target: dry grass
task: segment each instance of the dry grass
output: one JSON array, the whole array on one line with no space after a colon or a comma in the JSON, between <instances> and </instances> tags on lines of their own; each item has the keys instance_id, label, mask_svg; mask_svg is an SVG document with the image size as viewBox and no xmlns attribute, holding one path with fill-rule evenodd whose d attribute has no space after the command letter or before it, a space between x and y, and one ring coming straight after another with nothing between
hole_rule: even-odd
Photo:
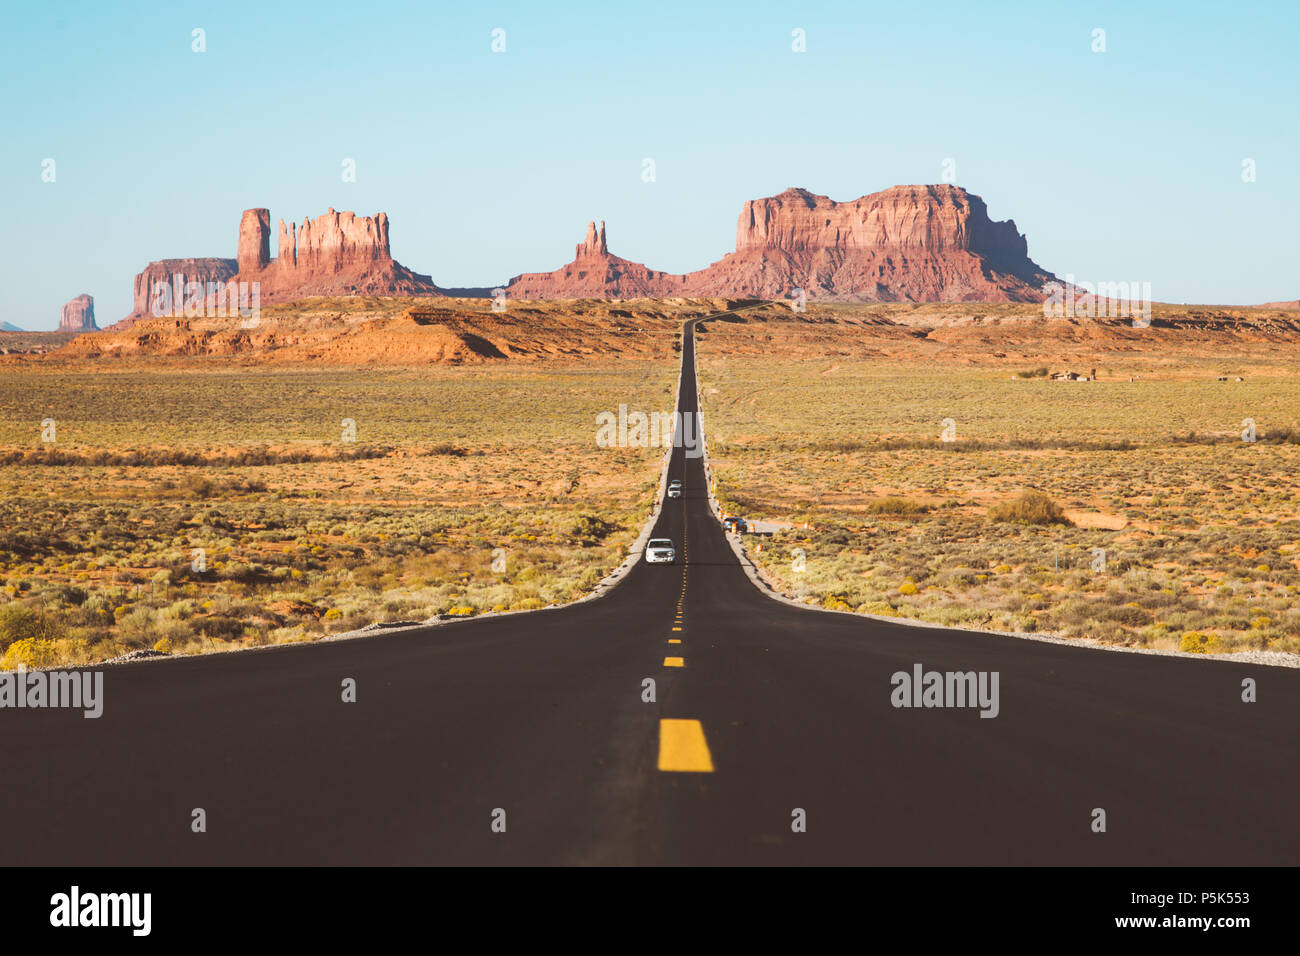
<instances>
[{"instance_id":1,"label":"dry grass","mask_svg":"<svg viewBox=\"0 0 1300 956\"><path fill-rule=\"evenodd\" d=\"M580 367L438 368L390 372L246 370L192 371L7 370L0 386L0 656L4 666L92 662L144 647L190 654L256 644L309 640L376 621L542 607L578 598L622 560L652 501L663 449L603 449L595 444L595 415L620 405L666 411L676 371L667 355L659 362L623 361ZM55 418L56 442L42 444L40 422ZM356 425L356 441L343 441L344 418Z\"/></svg>"},{"instance_id":2,"label":"dry grass","mask_svg":"<svg viewBox=\"0 0 1300 956\"><path fill-rule=\"evenodd\" d=\"M1288 439L1300 417L1300 382L1282 374L1275 345L1192 341L1186 353L1099 350L1081 364L1100 369L1097 382L1059 382L1016 376L1013 369L1036 368L1060 343L1051 337L1015 354L997 329L980 329L984 361L975 347L935 352L933 338L897 339L894 328L790 321L716 326L700 345L702 403L721 503L736 514L795 525L767 542L755 556L791 595L828 607L917 618L946 624L1092 638L1121 644L1202 651L1257 649L1300 651L1300 449ZM1240 440L1246 417L1256 422L1258 442ZM956 426L955 441L941 441L945 418ZM1217 380L1229 364L1245 381Z\"/></svg>"}]
</instances>

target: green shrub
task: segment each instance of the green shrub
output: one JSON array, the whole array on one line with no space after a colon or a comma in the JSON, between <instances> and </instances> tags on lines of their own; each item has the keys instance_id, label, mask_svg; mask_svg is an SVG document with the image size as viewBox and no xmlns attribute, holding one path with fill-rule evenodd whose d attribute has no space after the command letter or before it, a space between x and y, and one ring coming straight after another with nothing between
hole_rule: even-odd
<instances>
[{"instance_id":1,"label":"green shrub","mask_svg":"<svg viewBox=\"0 0 1300 956\"><path fill-rule=\"evenodd\" d=\"M55 662L54 645L47 641L30 638L16 640L9 647L0 663L0 669L11 670L20 666L29 669L47 666Z\"/></svg>"},{"instance_id":2,"label":"green shrub","mask_svg":"<svg viewBox=\"0 0 1300 956\"><path fill-rule=\"evenodd\" d=\"M570 534L581 543L588 544L597 544L618 529L617 525L593 514L582 514L577 517L570 527Z\"/></svg>"},{"instance_id":3,"label":"green shrub","mask_svg":"<svg viewBox=\"0 0 1300 956\"><path fill-rule=\"evenodd\" d=\"M40 638L42 630L40 614L20 603L10 603L0 609L0 653L17 641Z\"/></svg>"},{"instance_id":4,"label":"green shrub","mask_svg":"<svg viewBox=\"0 0 1300 956\"><path fill-rule=\"evenodd\" d=\"M989 517L992 521L1034 525L1072 524L1064 515L1062 508L1049 495L1033 490L1026 490L1018 498L996 505L989 509Z\"/></svg>"},{"instance_id":5,"label":"green shrub","mask_svg":"<svg viewBox=\"0 0 1300 956\"><path fill-rule=\"evenodd\" d=\"M1215 653L1219 651L1222 643L1217 635L1194 631L1183 632L1181 639L1181 650L1188 653Z\"/></svg>"},{"instance_id":6,"label":"green shrub","mask_svg":"<svg viewBox=\"0 0 1300 956\"><path fill-rule=\"evenodd\" d=\"M871 514L882 515L913 515L926 513L930 510L930 506L922 503L899 497L888 496L869 502L866 506L866 511Z\"/></svg>"}]
</instances>

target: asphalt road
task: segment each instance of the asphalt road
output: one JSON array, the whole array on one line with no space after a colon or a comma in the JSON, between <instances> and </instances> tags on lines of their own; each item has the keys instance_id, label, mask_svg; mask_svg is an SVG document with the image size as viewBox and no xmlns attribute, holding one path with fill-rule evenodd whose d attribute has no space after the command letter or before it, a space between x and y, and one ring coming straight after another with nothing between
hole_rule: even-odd
<instances>
[{"instance_id":1,"label":"asphalt road","mask_svg":"<svg viewBox=\"0 0 1300 956\"><path fill-rule=\"evenodd\" d=\"M104 716L95 721L69 711L0 710L4 864L1184 864L1293 864L1300 858L1299 670L1099 651L1002 637L911 627L789 607L763 596L745 576L709 511L701 462L675 450L670 467L686 494L667 501L654 535L675 540L686 561L667 566L638 565L608 596L565 609L477 620L364 639L106 668ZM894 708L891 674L926 670L999 672L1000 710L992 720L969 708ZM697 407L689 373L679 400L684 412ZM1257 680L1258 703L1240 700L1245 677ZM341 702L343 679L357 681L357 702ZM206 811L207 832L191 832L192 809ZM1092 832L1094 807L1106 811L1106 833ZM656 702L642 701L644 678L656 681ZM661 758L693 766L713 769L660 770ZM795 809L805 811L806 832L792 831ZM693 341L686 338L683 358L691 369Z\"/></svg>"}]
</instances>

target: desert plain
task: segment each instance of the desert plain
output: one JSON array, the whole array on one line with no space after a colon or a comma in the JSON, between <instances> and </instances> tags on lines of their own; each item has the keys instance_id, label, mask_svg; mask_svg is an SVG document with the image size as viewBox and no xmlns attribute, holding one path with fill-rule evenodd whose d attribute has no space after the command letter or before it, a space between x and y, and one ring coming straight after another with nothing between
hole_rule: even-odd
<instances>
[{"instance_id":1,"label":"desert plain","mask_svg":"<svg viewBox=\"0 0 1300 956\"><path fill-rule=\"evenodd\" d=\"M775 533L745 538L746 551L790 598L838 610L1165 652L1294 656L1299 652L1300 385L1294 375L1300 316L1295 309L1156 305L1147 329L1121 319L1047 319L1034 303L855 304L759 302L701 298L514 302L497 314L486 300L371 296L310 298L266 307L254 328L236 319L158 319L36 346L18 334L0 365L0 658L5 668L82 664L142 655L191 654L328 638L369 626L533 609L580 599L622 561L655 502L664 449L598 445L596 416L625 407L670 412L683 321L737 308L697 327L701 404L720 504Z\"/></svg>"}]
</instances>

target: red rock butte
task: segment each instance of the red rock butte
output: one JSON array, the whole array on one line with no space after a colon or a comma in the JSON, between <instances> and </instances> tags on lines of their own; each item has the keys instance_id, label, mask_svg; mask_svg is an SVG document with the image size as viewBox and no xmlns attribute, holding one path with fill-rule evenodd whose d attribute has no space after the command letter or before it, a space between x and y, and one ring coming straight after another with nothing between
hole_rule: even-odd
<instances>
[{"instance_id":1,"label":"red rock butte","mask_svg":"<svg viewBox=\"0 0 1300 956\"><path fill-rule=\"evenodd\" d=\"M82 294L67 302L62 309L58 332L79 332L98 331L98 327L95 321L93 303L93 297L88 294Z\"/></svg>"},{"instance_id":2,"label":"red rock butte","mask_svg":"<svg viewBox=\"0 0 1300 956\"><path fill-rule=\"evenodd\" d=\"M151 316L152 291L158 283L174 284L178 275L182 284L195 281L203 284L258 283L261 303L288 301L309 296L350 295L440 295L430 276L417 274L394 260L390 253L388 217L382 211L372 218L329 209L325 215L303 221L301 227L280 220L276 259L270 256L270 213L267 208L246 209L241 217L235 258L166 259L152 262L134 279L134 310L118 327Z\"/></svg>"},{"instance_id":3,"label":"red rock butte","mask_svg":"<svg viewBox=\"0 0 1300 956\"><path fill-rule=\"evenodd\" d=\"M681 294L686 277L650 270L645 266L608 253L605 225L602 220L598 231L594 221L588 224L585 241L576 246L574 262L550 273L526 273L515 277L506 285L507 297L515 299L616 298L662 297Z\"/></svg>"},{"instance_id":4,"label":"red rock butte","mask_svg":"<svg viewBox=\"0 0 1300 956\"><path fill-rule=\"evenodd\" d=\"M372 218L329 209L325 215L303 221L301 227L280 220L276 259L270 259L270 214L268 209L246 209L241 219L236 259L238 270L236 281L259 282L263 302L281 301L308 296L341 295L418 295L439 294L430 276L418 275L395 261L390 253L388 217L382 211Z\"/></svg>"}]
</instances>

